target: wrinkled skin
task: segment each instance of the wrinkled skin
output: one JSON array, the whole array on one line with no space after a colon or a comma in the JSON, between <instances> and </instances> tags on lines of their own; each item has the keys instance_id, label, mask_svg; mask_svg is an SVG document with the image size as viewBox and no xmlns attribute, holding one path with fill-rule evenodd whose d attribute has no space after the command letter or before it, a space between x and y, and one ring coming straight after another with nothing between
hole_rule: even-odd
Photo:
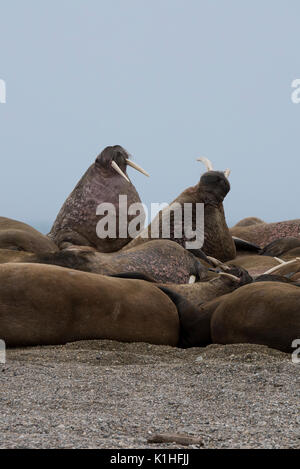
<instances>
[{"instance_id":1,"label":"wrinkled skin","mask_svg":"<svg viewBox=\"0 0 300 469\"><path fill-rule=\"evenodd\" d=\"M46 236L42 234L30 226L24 223L4 217L0 217L0 249L12 251L22 251L40 254L46 252L54 252L58 250L56 244L53 242Z\"/></svg>"},{"instance_id":2,"label":"wrinkled skin","mask_svg":"<svg viewBox=\"0 0 300 469\"><path fill-rule=\"evenodd\" d=\"M265 282L247 285L220 299L211 319L211 333L213 342L221 344L249 343L267 346L287 352L293 351L291 345L294 340L300 337L300 289L296 286L283 283Z\"/></svg>"},{"instance_id":3,"label":"wrinkled skin","mask_svg":"<svg viewBox=\"0 0 300 469\"><path fill-rule=\"evenodd\" d=\"M127 195L128 208L131 204L142 202L133 184L127 181L111 167L112 161L115 161L123 172L128 178L126 161L129 157L128 153L120 146L113 147L107 147L97 158L95 162L87 171L65 202L58 215L49 235L52 240L62 249L72 245L91 246L102 252L111 252L118 251L130 241L129 233L126 238L120 238L118 229L120 213L119 200L119 195ZM100 239L96 232L97 223L104 217L96 215L97 207L102 203L110 203L114 205L117 217L117 224L116 239L112 238ZM128 223L132 220L133 216L127 216L127 210L124 218L127 219Z\"/></svg>"},{"instance_id":4,"label":"wrinkled skin","mask_svg":"<svg viewBox=\"0 0 300 469\"><path fill-rule=\"evenodd\" d=\"M177 203L182 207L182 214L184 204L188 203L192 204L193 210L193 215L190 228L195 230L196 226L195 216L196 212L196 203L204 203L204 244L201 248L206 255L214 257L224 262L235 258L236 252L235 246L226 223L223 205L223 201L230 190L230 184L223 172L213 171L209 171L202 176L199 183L195 186L187 189L173 201L171 205ZM151 233L152 227L159 221L159 237L162 238L162 216L168 213L169 207L160 212L155 220L145 230L148 234L148 238L138 237L126 246L127 249L152 240ZM185 236L176 239L174 231L174 213L171 211L171 227L169 239L176 242L186 248L186 241L192 241Z\"/></svg>"},{"instance_id":5,"label":"wrinkled skin","mask_svg":"<svg viewBox=\"0 0 300 469\"><path fill-rule=\"evenodd\" d=\"M63 267L99 274L106 275L135 272L151 277L154 281L158 282L183 284L188 283L191 276L193 275L198 279L205 277L208 269L191 253L187 251L180 246L168 240L157 240L150 243L132 248L131 250L108 254L101 253L89 248L70 248L60 252L53 254L38 256L32 256L31 259L26 258L25 262L57 265Z\"/></svg>"},{"instance_id":6,"label":"wrinkled skin","mask_svg":"<svg viewBox=\"0 0 300 469\"><path fill-rule=\"evenodd\" d=\"M246 227L234 227L230 229L231 235L245 240L256 244L262 248L266 246L270 243L281 238L292 237L296 238L300 238L300 220L292 220L290 221L285 221L277 223L268 223L258 224Z\"/></svg>"}]
</instances>

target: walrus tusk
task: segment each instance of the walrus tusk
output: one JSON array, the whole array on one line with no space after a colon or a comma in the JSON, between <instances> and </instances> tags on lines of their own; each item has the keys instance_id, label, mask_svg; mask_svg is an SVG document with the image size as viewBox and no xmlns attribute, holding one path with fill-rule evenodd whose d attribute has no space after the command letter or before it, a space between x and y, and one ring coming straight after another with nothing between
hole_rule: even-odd
<instances>
[{"instance_id":1,"label":"walrus tusk","mask_svg":"<svg viewBox=\"0 0 300 469\"><path fill-rule=\"evenodd\" d=\"M228 278L232 279L236 281L240 281L240 278L228 273L222 272L224 273L219 273L219 275L224 276Z\"/></svg>"},{"instance_id":2,"label":"walrus tusk","mask_svg":"<svg viewBox=\"0 0 300 469\"><path fill-rule=\"evenodd\" d=\"M224 172L225 177L228 179L231 173L231 170L230 169L226 169Z\"/></svg>"},{"instance_id":3,"label":"walrus tusk","mask_svg":"<svg viewBox=\"0 0 300 469\"><path fill-rule=\"evenodd\" d=\"M119 173L128 183L130 183L129 179L127 177L124 173L119 167L115 161L112 161L111 165L115 171Z\"/></svg>"},{"instance_id":4,"label":"walrus tusk","mask_svg":"<svg viewBox=\"0 0 300 469\"><path fill-rule=\"evenodd\" d=\"M209 160L205 157L199 157L201 158L197 158L197 161L203 162L206 167L207 171L213 171L213 166L210 160Z\"/></svg>"},{"instance_id":5,"label":"walrus tusk","mask_svg":"<svg viewBox=\"0 0 300 469\"><path fill-rule=\"evenodd\" d=\"M210 256L207 256L208 260L216 267L220 267L218 266L222 265L222 262Z\"/></svg>"},{"instance_id":6,"label":"walrus tusk","mask_svg":"<svg viewBox=\"0 0 300 469\"><path fill-rule=\"evenodd\" d=\"M126 159L127 164L141 173L148 177L150 177L150 175L141 167L135 163L128 159Z\"/></svg>"},{"instance_id":7,"label":"walrus tusk","mask_svg":"<svg viewBox=\"0 0 300 469\"><path fill-rule=\"evenodd\" d=\"M196 283L196 276L192 275L191 275L189 279L189 284L193 284Z\"/></svg>"},{"instance_id":8,"label":"walrus tusk","mask_svg":"<svg viewBox=\"0 0 300 469\"><path fill-rule=\"evenodd\" d=\"M292 260L282 263L279 265L272 268L264 273L263 275L269 275L275 272L276 272L282 268L295 262L298 260L300 260L300 258L296 258Z\"/></svg>"},{"instance_id":9,"label":"walrus tusk","mask_svg":"<svg viewBox=\"0 0 300 469\"><path fill-rule=\"evenodd\" d=\"M278 264L285 264L285 261L277 257L274 257L274 259L278 262L280 263Z\"/></svg>"}]
</instances>

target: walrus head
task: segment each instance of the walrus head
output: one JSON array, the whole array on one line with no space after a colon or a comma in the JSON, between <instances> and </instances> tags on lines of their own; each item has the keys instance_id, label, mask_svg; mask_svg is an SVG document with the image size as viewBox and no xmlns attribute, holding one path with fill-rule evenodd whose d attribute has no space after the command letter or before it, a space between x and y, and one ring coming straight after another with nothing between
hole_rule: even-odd
<instances>
[{"instance_id":1,"label":"walrus head","mask_svg":"<svg viewBox=\"0 0 300 469\"><path fill-rule=\"evenodd\" d=\"M228 179L230 174L230 170L228 168L225 172L219 171L214 171L211 163L207 158L202 157L197 159L205 164L207 172L203 174L198 185L198 189L202 196L203 202L209 204L218 206L223 201L230 190L230 184Z\"/></svg>"},{"instance_id":2,"label":"walrus head","mask_svg":"<svg viewBox=\"0 0 300 469\"><path fill-rule=\"evenodd\" d=\"M199 183L195 187L195 199L199 202L204 203L205 240L202 249L207 255L212 256L224 262L235 258L236 254L236 250L234 242L229 232L225 217L223 202L230 189L230 184L228 179L231 171L227 169L223 172L214 170L211 162L206 158L203 157L196 160L201 161L205 166L207 170L200 179Z\"/></svg>"},{"instance_id":3,"label":"walrus head","mask_svg":"<svg viewBox=\"0 0 300 469\"><path fill-rule=\"evenodd\" d=\"M117 173L123 177L126 181L130 182L127 173L127 165L132 167L146 176L149 177L149 174L142 168L130 160L130 155L122 146L117 145L115 146L109 146L104 149L97 157L95 162L95 166L101 170L103 177L111 177Z\"/></svg>"}]
</instances>

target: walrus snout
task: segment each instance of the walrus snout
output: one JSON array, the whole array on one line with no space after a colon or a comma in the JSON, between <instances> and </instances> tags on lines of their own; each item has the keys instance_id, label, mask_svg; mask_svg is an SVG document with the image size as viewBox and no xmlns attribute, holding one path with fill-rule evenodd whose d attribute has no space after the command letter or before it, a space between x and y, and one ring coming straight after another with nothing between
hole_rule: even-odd
<instances>
[{"instance_id":1,"label":"walrus snout","mask_svg":"<svg viewBox=\"0 0 300 469\"><path fill-rule=\"evenodd\" d=\"M127 161L130 157L129 153L120 145L113 146L109 146L104 149L97 157L95 162L98 167L109 172L113 173L112 164L114 162L124 174L126 173Z\"/></svg>"},{"instance_id":2,"label":"walrus snout","mask_svg":"<svg viewBox=\"0 0 300 469\"><path fill-rule=\"evenodd\" d=\"M127 165L128 165L140 172L149 178L149 174L141 167L135 163L130 160L131 156L122 146L118 145L114 146L110 146L105 148L96 159L95 165L108 172L110 176L114 175L117 173L126 180L126 181L130 183L130 181L127 175Z\"/></svg>"}]
</instances>

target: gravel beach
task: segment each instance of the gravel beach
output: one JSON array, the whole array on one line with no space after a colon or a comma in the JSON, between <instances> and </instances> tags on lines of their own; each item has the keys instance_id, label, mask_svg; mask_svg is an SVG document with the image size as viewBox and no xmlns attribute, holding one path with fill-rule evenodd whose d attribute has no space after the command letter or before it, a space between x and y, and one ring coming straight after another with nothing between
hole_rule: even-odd
<instances>
[{"instance_id":1,"label":"gravel beach","mask_svg":"<svg viewBox=\"0 0 300 469\"><path fill-rule=\"evenodd\" d=\"M293 364L290 355L261 346L249 345L212 346L185 350L145 344L127 344L108 341L87 341L61 346L7 350L7 365L0 365L1 384L0 389L1 410L0 429L0 448L15 448L183 448L179 443L152 444L147 441L157 433L176 433L200 438L202 443L189 448L300 448L300 365Z\"/></svg>"}]
</instances>

